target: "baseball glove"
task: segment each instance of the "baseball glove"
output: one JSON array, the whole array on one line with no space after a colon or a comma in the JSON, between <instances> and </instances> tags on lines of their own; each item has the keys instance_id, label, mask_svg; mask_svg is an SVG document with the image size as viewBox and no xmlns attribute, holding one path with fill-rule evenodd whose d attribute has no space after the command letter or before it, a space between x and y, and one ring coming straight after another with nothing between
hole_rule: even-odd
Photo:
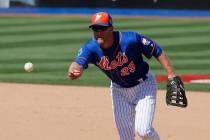
<instances>
[{"instance_id":1,"label":"baseball glove","mask_svg":"<svg viewBox=\"0 0 210 140\"><path fill-rule=\"evenodd\" d=\"M179 76L175 76L175 77L168 79L167 84L166 100L166 104L169 105L181 107L187 107L188 104L187 99L185 93L184 85Z\"/></svg>"}]
</instances>

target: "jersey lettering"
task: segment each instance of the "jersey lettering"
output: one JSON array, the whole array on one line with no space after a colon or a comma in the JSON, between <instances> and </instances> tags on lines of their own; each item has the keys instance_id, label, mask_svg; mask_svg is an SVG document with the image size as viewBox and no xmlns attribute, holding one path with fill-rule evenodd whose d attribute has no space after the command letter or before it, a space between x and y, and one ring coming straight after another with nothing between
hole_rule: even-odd
<instances>
[{"instance_id":1,"label":"jersey lettering","mask_svg":"<svg viewBox=\"0 0 210 140\"><path fill-rule=\"evenodd\" d=\"M108 67L109 62L108 57L104 56L102 57L101 58L101 59L98 65L99 65L99 67L105 70L109 70L109 65Z\"/></svg>"},{"instance_id":2,"label":"jersey lettering","mask_svg":"<svg viewBox=\"0 0 210 140\"><path fill-rule=\"evenodd\" d=\"M120 52L119 51L116 57L116 59L115 59L110 62L108 58L108 57L105 56L101 57L100 61L97 64L101 69L106 70L112 70L122 66L128 62L128 58L124 53ZM126 76L130 74L130 73L134 73L135 71L135 65L133 61L131 61L128 66L122 68L120 72L121 72L121 76Z\"/></svg>"},{"instance_id":3,"label":"jersey lettering","mask_svg":"<svg viewBox=\"0 0 210 140\"><path fill-rule=\"evenodd\" d=\"M135 71L135 65L133 61L132 60L128 66L129 69L131 73L134 73Z\"/></svg>"},{"instance_id":4,"label":"jersey lettering","mask_svg":"<svg viewBox=\"0 0 210 140\"><path fill-rule=\"evenodd\" d=\"M121 76L125 76L130 75L130 74L135 72L135 65L133 61L131 61L128 66L121 69Z\"/></svg>"},{"instance_id":5,"label":"jersey lettering","mask_svg":"<svg viewBox=\"0 0 210 140\"><path fill-rule=\"evenodd\" d=\"M116 57L116 59L115 59L110 62L108 58L108 57L105 56L101 57L100 62L96 64L102 69L104 70L108 70L117 69L115 68L119 67L128 62L128 59L126 55L121 52L118 52L118 55Z\"/></svg>"},{"instance_id":6,"label":"jersey lettering","mask_svg":"<svg viewBox=\"0 0 210 140\"><path fill-rule=\"evenodd\" d=\"M117 59L118 62L118 66L122 66L124 64L128 62L128 57L124 54L122 52L118 52Z\"/></svg>"}]
</instances>

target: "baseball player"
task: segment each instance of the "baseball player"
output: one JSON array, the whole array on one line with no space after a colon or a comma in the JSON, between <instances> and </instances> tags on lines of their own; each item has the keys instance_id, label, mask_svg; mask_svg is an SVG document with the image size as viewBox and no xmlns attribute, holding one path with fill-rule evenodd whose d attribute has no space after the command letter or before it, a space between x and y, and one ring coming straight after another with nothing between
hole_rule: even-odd
<instances>
[{"instance_id":1,"label":"baseball player","mask_svg":"<svg viewBox=\"0 0 210 140\"><path fill-rule=\"evenodd\" d=\"M88 64L91 63L98 67L102 71L111 79L111 90L112 104L114 117L119 134L121 140L134 140L136 135L140 136L143 140L160 140L159 136L157 132L153 127L152 124L155 112L156 102L157 85L154 74L149 69L148 63L143 60L143 55L149 59L153 57L156 58L166 71L169 78L175 76L175 73L170 64L169 60L161 47L152 40L145 36L135 32L125 32L115 31L112 22L112 18L107 12L97 12L92 17L92 22L89 28L91 28L93 32L93 37L82 46L74 62L70 65L68 73L69 78L73 80L79 78L82 74L84 70L88 68Z\"/></svg>"}]
</instances>

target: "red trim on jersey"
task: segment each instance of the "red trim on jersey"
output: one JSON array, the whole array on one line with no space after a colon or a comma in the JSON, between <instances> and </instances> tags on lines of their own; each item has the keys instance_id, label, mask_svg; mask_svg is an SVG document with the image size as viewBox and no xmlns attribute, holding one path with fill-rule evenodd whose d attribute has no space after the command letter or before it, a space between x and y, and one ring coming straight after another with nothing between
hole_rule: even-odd
<instances>
[{"instance_id":1,"label":"red trim on jersey","mask_svg":"<svg viewBox=\"0 0 210 140\"><path fill-rule=\"evenodd\" d=\"M120 48L120 45L122 37L122 33L120 31L119 33L119 40L118 45L115 51L114 52L114 58L116 58L116 57L117 53L116 55L118 49ZM130 85L125 81L123 80L119 74L121 72L116 71L117 76L119 80L123 82L125 85Z\"/></svg>"}]
</instances>

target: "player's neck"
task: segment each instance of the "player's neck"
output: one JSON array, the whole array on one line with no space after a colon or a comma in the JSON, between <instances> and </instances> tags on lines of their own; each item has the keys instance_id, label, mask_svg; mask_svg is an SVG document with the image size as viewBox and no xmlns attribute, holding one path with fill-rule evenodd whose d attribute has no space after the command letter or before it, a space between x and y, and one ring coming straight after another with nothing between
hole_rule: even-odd
<instances>
[{"instance_id":1,"label":"player's neck","mask_svg":"<svg viewBox=\"0 0 210 140\"><path fill-rule=\"evenodd\" d=\"M101 45L102 48L107 49L112 47L114 42L114 33L110 34L112 35L107 39L107 41L102 44Z\"/></svg>"}]
</instances>

